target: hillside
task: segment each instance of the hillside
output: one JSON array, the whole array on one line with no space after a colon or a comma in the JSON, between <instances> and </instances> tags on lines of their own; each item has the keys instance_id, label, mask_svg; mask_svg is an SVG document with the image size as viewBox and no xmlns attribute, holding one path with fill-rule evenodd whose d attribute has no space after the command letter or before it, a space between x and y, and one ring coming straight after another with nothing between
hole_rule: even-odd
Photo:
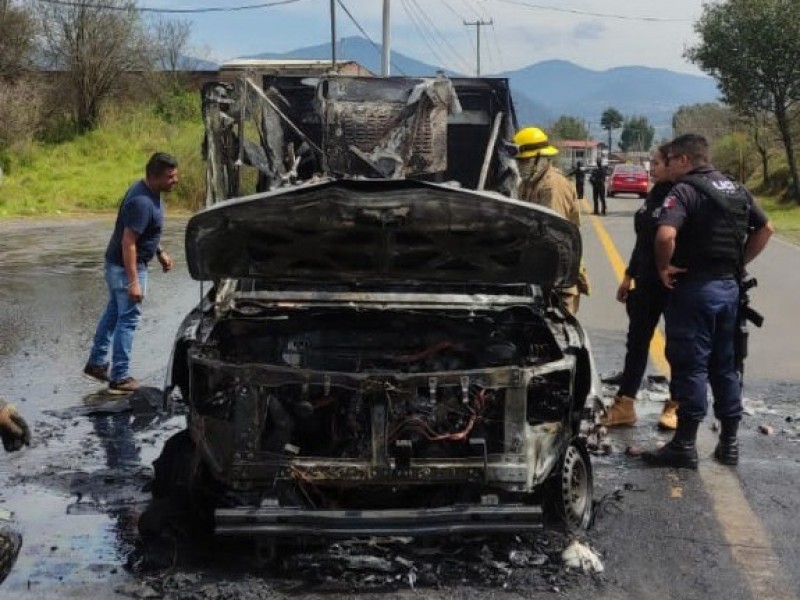
<instances>
[{"instance_id":1,"label":"hillside","mask_svg":"<svg viewBox=\"0 0 800 600\"><path fill-rule=\"evenodd\" d=\"M716 85L711 78L640 66L628 66L599 71L590 70L564 60L549 60L530 65L526 67L489 76L505 77L509 79L520 124L548 124L563 114L587 119L593 136L600 137L599 120L604 109L615 106L624 116L645 115L657 129L657 138L671 135L671 117L678 106L715 101L718 97ZM380 51L366 39L359 37L349 37L341 40L337 55L343 59L356 61L374 73L380 73ZM440 68L392 51L392 74L429 76L435 74ZM301 48L283 53L262 53L247 58L325 58L330 56L330 43ZM447 75L456 76L463 74L446 71Z\"/></svg>"}]
</instances>

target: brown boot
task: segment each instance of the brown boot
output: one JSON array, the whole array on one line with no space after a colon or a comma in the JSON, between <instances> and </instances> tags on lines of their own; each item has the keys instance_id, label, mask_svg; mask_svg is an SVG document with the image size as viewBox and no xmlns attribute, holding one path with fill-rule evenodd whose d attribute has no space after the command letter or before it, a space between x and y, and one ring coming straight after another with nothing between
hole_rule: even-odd
<instances>
[{"instance_id":1,"label":"brown boot","mask_svg":"<svg viewBox=\"0 0 800 600\"><path fill-rule=\"evenodd\" d=\"M658 428L662 430L675 430L677 427L677 410L679 405L678 402L672 399L668 399L665 403L658 421Z\"/></svg>"},{"instance_id":2,"label":"brown boot","mask_svg":"<svg viewBox=\"0 0 800 600\"><path fill-rule=\"evenodd\" d=\"M624 395L619 395L615 397L614 402L599 419L599 424L606 427L610 427L631 425L635 424L637 418L634 405L635 399Z\"/></svg>"}]
</instances>

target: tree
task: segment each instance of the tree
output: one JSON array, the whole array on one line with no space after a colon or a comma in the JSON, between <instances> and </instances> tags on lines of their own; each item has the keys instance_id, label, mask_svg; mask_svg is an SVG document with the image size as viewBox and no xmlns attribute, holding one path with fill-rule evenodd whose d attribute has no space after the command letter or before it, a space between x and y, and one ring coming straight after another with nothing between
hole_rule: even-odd
<instances>
[{"instance_id":1,"label":"tree","mask_svg":"<svg viewBox=\"0 0 800 600\"><path fill-rule=\"evenodd\" d=\"M0 80L10 83L18 79L30 62L34 47L35 21L33 17L25 8L12 5L9 0L0 0Z\"/></svg>"},{"instance_id":2,"label":"tree","mask_svg":"<svg viewBox=\"0 0 800 600\"><path fill-rule=\"evenodd\" d=\"M620 137L619 146L623 152L642 152L647 151L651 148L655 135L655 131L654 127L650 125L649 120L643 116L635 116L626 120Z\"/></svg>"},{"instance_id":3,"label":"tree","mask_svg":"<svg viewBox=\"0 0 800 600\"><path fill-rule=\"evenodd\" d=\"M622 115L616 108L609 107L602 114L600 123L602 128L608 132L608 148L610 153L612 146L612 130L622 128L624 119Z\"/></svg>"},{"instance_id":4,"label":"tree","mask_svg":"<svg viewBox=\"0 0 800 600\"><path fill-rule=\"evenodd\" d=\"M561 115L550 128L550 137L562 140L586 140L588 137L588 131L584 120L577 117Z\"/></svg>"},{"instance_id":5,"label":"tree","mask_svg":"<svg viewBox=\"0 0 800 600\"><path fill-rule=\"evenodd\" d=\"M753 144L761 160L763 186L770 187L771 179L769 169L769 153L774 132L773 120L771 119L770 115L762 111L754 111L745 117L745 121L749 129Z\"/></svg>"},{"instance_id":6,"label":"tree","mask_svg":"<svg viewBox=\"0 0 800 600\"><path fill-rule=\"evenodd\" d=\"M686 51L685 56L717 81L725 101L744 114L760 110L774 115L785 151L791 177L789 196L800 203L800 186L791 129L791 109L800 99L800 0L728 0L720 4L705 3L700 20L694 25L701 42Z\"/></svg>"},{"instance_id":7,"label":"tree","mask_svg":"<svg viewBox=\"0 0 800 600\"><path fill-rule=\"evenodd\" d=\"M738 115L730 108L720 103L714 102L680 106L673 116L672 123L674 136L690 133L703 135L711 145L718 139L734 131L737 126Z\"/></svg>"},{"instance_id":8,"label":"tree","mask_svg":"<svg viewBox=\"0 0 800 600\"><path fill-rule=\"evenodd\" d=\"M189 40L191 35L191 23L184 19L173 19L157 18L151 26L152 48L155 67L169 76L173 81L177 81L180 70L192 70L195 66L197 61L191 59L187 56Z\"/></svg>"},{"instance_id":9,"label":"tree","mask_svg":"<svg viewBox=\"0 0 800 600\"><path fill-rule=\"evenodd\" d=\"M151 58L148 49L148 40L142 29L139 14L131 0L104 0L101 5L92 0L76 0L58 4L41 0L36 3L42 31L42 54L49 68L62 71L66 74L65 94L71 103L76 127L79 132L93 129L97 124L103 104L115 91L126 72L149 70Z\"/></svg>"}]
</instances>

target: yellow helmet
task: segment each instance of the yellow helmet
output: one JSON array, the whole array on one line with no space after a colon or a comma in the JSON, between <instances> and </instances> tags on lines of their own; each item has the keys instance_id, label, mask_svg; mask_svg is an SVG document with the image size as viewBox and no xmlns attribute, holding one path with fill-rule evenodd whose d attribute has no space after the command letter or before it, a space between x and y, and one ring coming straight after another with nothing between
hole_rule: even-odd
<instances>
[{"instance_id":1,"label":"yellow helmet","mask_svg":"<svg viewBox=\"0 0 800 600\"><path fill-rule=\"evenodd\" d=\"M537 156L553 156L558 154L558 149L550 144L546 133L538 127L526 127L519 130L515 135L512 142L517 146L517 153L515 158L520 159L525 159Z\"/></svg>"}]
</instances>

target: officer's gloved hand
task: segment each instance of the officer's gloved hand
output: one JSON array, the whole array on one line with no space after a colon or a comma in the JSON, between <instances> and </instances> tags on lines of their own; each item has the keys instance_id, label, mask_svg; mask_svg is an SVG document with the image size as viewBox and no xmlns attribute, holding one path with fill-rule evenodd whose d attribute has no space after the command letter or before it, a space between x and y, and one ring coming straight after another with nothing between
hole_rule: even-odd
<instances>
[{"instance_id":1,"label":"officer's gloved hand","mask_svg":"<svg viewBox=\"0 0 800 600\"><path fill-rule=\"evenodd\" d=\"M9 452L17 451L24 445L30 445L30 430L26 422L13 406L0 398L0 434L5 450Z\"/></svg>"}]
</instances>

